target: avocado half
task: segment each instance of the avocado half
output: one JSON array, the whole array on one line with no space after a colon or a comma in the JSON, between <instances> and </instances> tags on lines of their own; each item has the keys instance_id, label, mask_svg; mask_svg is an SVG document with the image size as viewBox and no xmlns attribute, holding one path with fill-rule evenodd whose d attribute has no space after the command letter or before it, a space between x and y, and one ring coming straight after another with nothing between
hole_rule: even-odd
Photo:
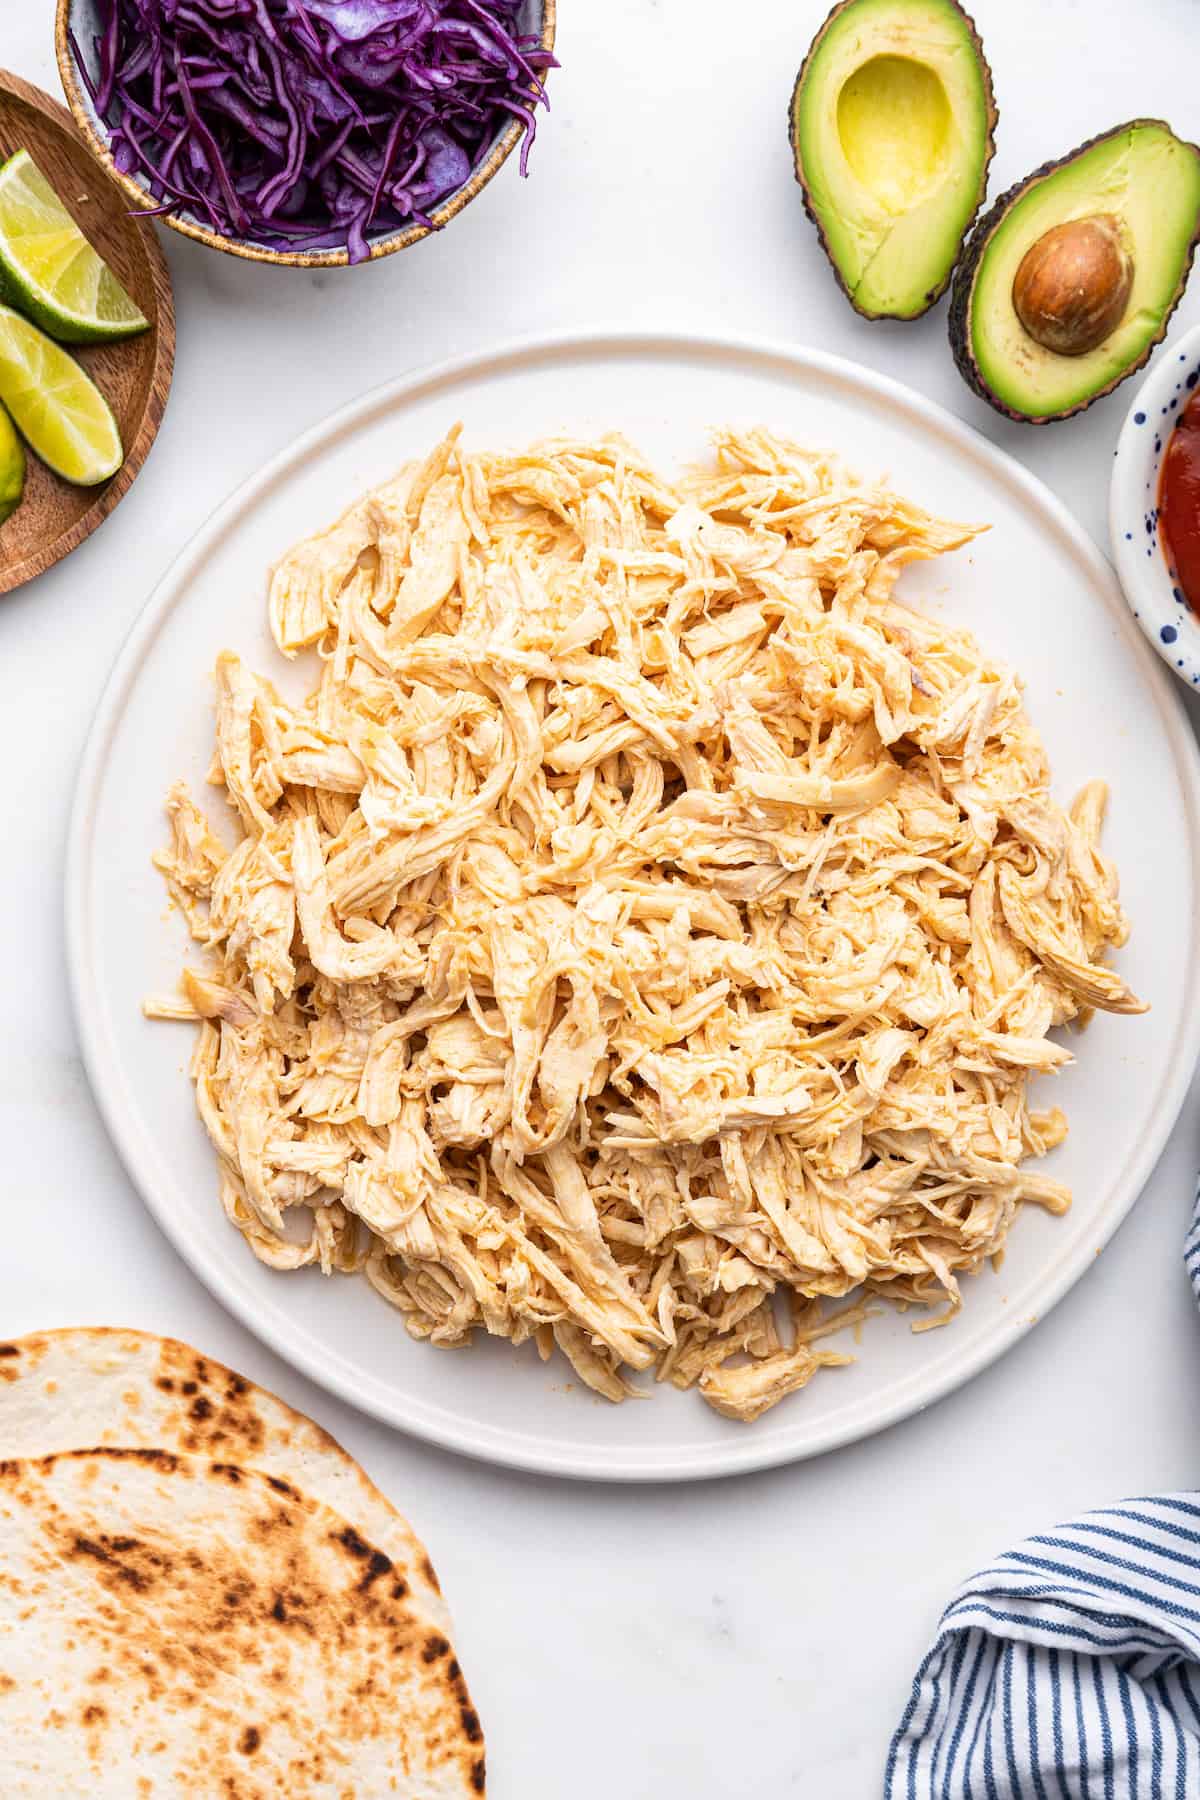
<instances>
[{"instance_id":1,"label":"avocado half","mask_svg":"<svg viewBox=\"0 0 1200 1800\"><path fill-rule=\"evenodd\" d=\"M964 237L983 197L997 116L990 73L973 21L954 0L844 0L832 10L812 44L794 86L790 112L790 134L797 179L824 249L852 305L866 317L914 318L925 312L945 289Z\"/></svg>"},{"instance_id":2,"label":"avocado half","mask_svg":"<svg viewBox=\"0 0 1200 1800\"><path fill-rule=\"evenodd\" d=\"M1200 148L1176 137L1163 121L1135 119L1089 141L1064 158L1046 164L1002 195L974 229L955 277L949 320L950 341L958 368L973 390L1005 416L1041 424L1078 414L1144 364L1163 335L1187 281L1200 228ZM1107 328L1097 342L1094 331L1084 330L1074 354L1049 346L1064 342L1025 307L1036 276L1040 300L1059 289L1059 326L1083 314ZM1086 258L1063 262L1071 239L1080 240L1080 226L1116 239L1122 279L1114 296L1101 290L1117 280L1116 271ZM1088 298L1083 292L1091 278L1099 290Z\"/></svg>"}]
</instances>

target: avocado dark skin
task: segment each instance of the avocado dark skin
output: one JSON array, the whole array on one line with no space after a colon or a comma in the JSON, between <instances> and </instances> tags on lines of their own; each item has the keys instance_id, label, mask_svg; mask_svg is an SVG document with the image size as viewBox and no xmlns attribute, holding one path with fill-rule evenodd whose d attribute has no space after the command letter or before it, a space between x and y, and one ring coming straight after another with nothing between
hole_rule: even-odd
<instances>
[{"instance_id":1,"label":"avocado dark skin","mask_svg":"<svg viewBox=\"0 0 1200 1800\"><path fill-rule=\"evenodd\" d=\"M893 316L869 311L858 303L831 250L819 215L811 202L808 187L801 171L801 159L797 136L797 99L808 69L830 27L854 0L837 0L814 36L795 80L789 102L788 130L795 177L801 188L804 211L816 230L820 245L844 294L860 317L876 322ZM995 153L995 131L999 116L993 89L990 69L974 19L961 5L957 6L975 49L984 78L988 115L988 145L973 210L981 204L985 195L989 168ZM949 285L953 271L953 264L941 282L926 292L921 312L906 317L921 317L935 304Z\"/></svg>"},{"instance_id":2,"label":"avocado dark skin","mask_svg":"<svg viewBox=\"0 0 1200 1800\"><path fill-rule=\"evenodd\" d=\"M1197 242L1191 244L1174 293L1164 311L1161 327L1137 359L1121 368L1110 382L1070 407L1043 417L1032 417L1008 406L982 380L971 350L969 312L976 274L989 241L1014 204L1032 185L1062 168L1098 144L1139 126L1156 125L1169 130L1163 121L1139 118L1121 124L1082 142L1064 156L1047 161L1002 194L975 225L954 272L948 319L949 340L956 366L970 388L999 413L1017 422L1038 425L1052 424L1074 416L1115 389L1128 376L1144 365L1164 338L1169 321L1188 283Z\"/></svg>"}]
</instances>

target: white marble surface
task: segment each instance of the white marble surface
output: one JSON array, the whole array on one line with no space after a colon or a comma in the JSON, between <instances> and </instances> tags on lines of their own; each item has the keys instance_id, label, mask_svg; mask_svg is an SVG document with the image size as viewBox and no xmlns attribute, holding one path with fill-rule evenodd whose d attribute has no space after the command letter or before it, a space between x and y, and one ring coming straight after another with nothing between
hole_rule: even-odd
<instances>
[{"instance_id":1,"label":"white marble surface","mask_svg":"<svg viewBox=\"0 0 1200 1800\"><path fill-rule=\"evenodd\" d=\"M944 305L916 325L868 325L851 314L826 269L792 182L784 121L790 83L825 0L560 0L562 63L527 187L509 170L440 238L373 268L308 276L236 264L165 234L176 287L180 347L174 391L157 448L121 511L65 565L0 604L5 852L0 894L5 1029L0 1034L0 1139L6 1150L0 1332L71 1322L126 1322L185 1336L302 1405L341 1438L427 1536L457 1613L463 1658L488 1730L494 1800L656 1800L792 1792L855 1800L878 1793L885 1746L917 1661L953 1584L1011 1539L1082 1506L1198 1480L1200 1328L1178 1260L1200 1143L1197 1091L1136 1211L1086 1281L1003 1363L930 1412L854 1449L773 1474L685 1489L604 1490L505 1475L424 1448L331 1401L274 1358L212 1301L157 1233L119 1167L90 1102L66 997L61 922L62 843L76 764L99 689L119 643L164 566L224 493L294 434L358 391L413 364L539 329L614 323L730 329L820 345L871 364L946 404L1041 473L1102 543L1109 454L1127 399L1119 393L1071 424L1042 431L1004 424L968 395L947 354ZM1193 0L1145 0L1135 13L1102 0L976 0L1002 113L992 191L1127 115L1156 114L1196 136ZM49 0L4 8L0 61L56 93ZM1198 280L1175 329L1200 319Z\"/></svg>"}]
</instances>

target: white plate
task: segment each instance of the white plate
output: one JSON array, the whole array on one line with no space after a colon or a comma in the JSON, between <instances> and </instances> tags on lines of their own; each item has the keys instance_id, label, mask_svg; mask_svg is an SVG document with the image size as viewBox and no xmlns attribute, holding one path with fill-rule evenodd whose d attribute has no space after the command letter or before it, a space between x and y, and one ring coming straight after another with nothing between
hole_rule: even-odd
<instances>
[{"instance_id":1,"label":"white plate","mask_svg":"<svg viewBox=\"0 0 1200 1800\"><path fill-rule=\"evenodd\" d=\"M1200 761L1169 681L1130 618L1107 564L1054 498L1025 472L947 414L893 383L830 356L726 341L619 335L519 345L419 374L367 395L281 455L216 514L160 585L125 646L103 697L83 763L71 829L67 882L68 944L78 1023L92 1084L114 1140L154 1216L195 1271L240 1319L298 1367L348 1400L434 1442L502 1463L559 1474L628 1480L689 1478L766 1466L830 1449L907 1416L966 1380L1016 1341L1081 1275L1132 1204L1170 1132L1200 1046L1200 975L1194 926L1200 874ZM967 552L905 572L902 593L970 628L1026 675L1029 707L1049 746L1060 798L1094 775L1110 781L1114 802L1105 846L1118 858L1135 932L1119 966L1154 1009L1145 1019L1097 1018L1080 1044L1080 1060L1055 1086L1074 1128L1052 1171L1073 1184L1077 1204L1063 1220L1025 1211L1002 1268L968 1281L964 1313L950 1328L914 1337L902 1316L884 1315L867 1325L855 1366L827 1373L751 1427L721 1420L694 1395L659 1389L648 1402L613 1408L571 1382L567 1368L488 1340L453 1356L409 1340L399 1317L360 1280L273 1273L258 1264L218 1207L213 1160L184 1074L192 1033L141 1019L142 994L174 986L185 943L148 858L163 836L162 797L180 775L201 791L211 746L209 670L227 644L294 692L308 677L276 656L265 628L264 571L281 551L463 418L471 444L517 443L557 429L619 428L668 466L699 453L708 424L764 422L811 443L835 446L866 471L891 472L905 493L949 517L991 521L995 528Z\"/></svg>"}]
</instances>

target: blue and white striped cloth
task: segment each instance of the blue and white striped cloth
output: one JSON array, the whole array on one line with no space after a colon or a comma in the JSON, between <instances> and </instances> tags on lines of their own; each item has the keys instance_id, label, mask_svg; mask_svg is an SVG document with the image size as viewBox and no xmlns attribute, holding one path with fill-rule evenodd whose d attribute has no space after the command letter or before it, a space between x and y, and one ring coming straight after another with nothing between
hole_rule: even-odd
<instances>
[{"instance_id":1,"label":"blue and white striped cloth","mask_svg":"<svg viewBox=\"0 0 1200 1800\"><path fill-rule=\"evenodd\" d=\"M935 1643L917 1673L909 1702L889 1751L884 1800L1196 1800L1200 1795L1200 1493L1179 1493L1126 1501L1031 1538L968 1581L945 1610ZM1200 1193L1184 1252L1189 1279L1200 1302Z\"/></svg>"}]
</instances>

